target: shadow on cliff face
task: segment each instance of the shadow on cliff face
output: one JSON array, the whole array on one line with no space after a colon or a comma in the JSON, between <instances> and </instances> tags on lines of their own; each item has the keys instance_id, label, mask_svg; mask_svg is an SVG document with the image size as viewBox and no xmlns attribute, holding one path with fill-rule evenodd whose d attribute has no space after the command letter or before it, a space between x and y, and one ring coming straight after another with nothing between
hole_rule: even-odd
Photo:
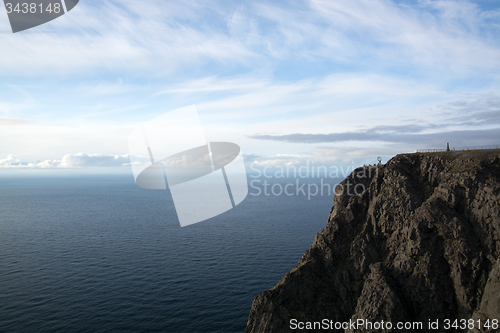
<instances>
[{"instance_id":1,"label":"shadow on cliff face","mask_svg":"<svg viewBox=\"0 0 500 333\"><path fill-rule=\"evenodd\" d=\"M457 319L458 326L449 328L454 332L481 332L498 331L492 324L494 319L500 319L500 261L500 150L398 155L370 177L360 178L355 175L364 168L357 169L341 183L362 184L367 190L360 195L344 193L334 197L334 204L326 228L316 235L313 245L303 256L297 265L272 289L264 292L253 301L246 332L292 332L291 323L322 322L326 318L330 324L363 321L392 323L393 329L362 326L336 327L345 332L395 332L397 323L422 323L422 327L415 326L406 331L442 332ZM437 323L437 329L429 329L429 322ZM310 332L317 331L313 328L302 330ZM459 324L465 319L465 327Z\"/></svg>"}]
</instances>

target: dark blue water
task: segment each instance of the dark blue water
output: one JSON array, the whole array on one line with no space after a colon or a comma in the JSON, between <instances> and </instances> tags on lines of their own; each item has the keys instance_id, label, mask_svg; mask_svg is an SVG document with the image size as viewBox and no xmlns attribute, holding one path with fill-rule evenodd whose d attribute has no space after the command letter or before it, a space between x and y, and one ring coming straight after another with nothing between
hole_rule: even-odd
<instances>
[{"instance_id":1,"label":"dark blue water","mask_svg":"<svg viewBox=\"0 0 500 333\"><path fill-rule=\"evenodd\" d=\"M252 301L261 292L274 286L297 262L312 242L315 234L325 226L332 203L331 195L317 196L309 200L303 196L248 196L244 202L224 214L191 226L180 228L171 199L166 191L143 190L136 186L131 176L88 175L82 176L16 176L0 175L0 331L9 332L244 332Z\"/></svg>"}]
</instances>

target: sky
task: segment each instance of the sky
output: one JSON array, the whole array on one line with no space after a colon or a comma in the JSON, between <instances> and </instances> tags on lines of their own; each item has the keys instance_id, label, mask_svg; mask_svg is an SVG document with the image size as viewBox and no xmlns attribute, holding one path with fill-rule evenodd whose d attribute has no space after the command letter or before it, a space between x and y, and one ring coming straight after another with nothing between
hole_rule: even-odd
<instances>
[{"instance_id":1,"label":"sky","mask_svg":"<svg viewBox=\"0 0 500 333\"><path fill-rule=\"evenodd\" d=\"M70 169L95 167L129 171L128 136L140 124L169 111L195 104L208 141L224 141L236 143L241 147L247 166L335 165L374 164L379 155L385 163L393 155L425 149L444 149L448 141L452 148L500 144L500 1L399 1L377 0L252 2L232 1L104 1L82 0L73 10L55 20L34 28L13 34L5 11L0 9L0 170Z\"/></svg>"}]
</instances>

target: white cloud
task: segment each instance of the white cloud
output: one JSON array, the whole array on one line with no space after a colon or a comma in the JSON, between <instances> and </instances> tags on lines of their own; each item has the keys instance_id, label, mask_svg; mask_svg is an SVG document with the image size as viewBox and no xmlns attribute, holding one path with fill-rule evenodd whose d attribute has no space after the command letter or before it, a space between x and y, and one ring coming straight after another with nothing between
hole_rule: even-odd
<instances>
[{"instance_id":1,"label":"white cloud","mask_svg":"<svg viewBox=\"0 0 500 333\"><path fill-rule=\"evenodd\" d=\"M58 168L63 169L86 168L92 168L99 167L101 168L130 166L130 160L128 155L115 155L93 154L77 153L79 154L69 154L64 156L59 160L48 160L32 162L23 162L15 155L10 154L4 159L0 159L0 168L13 168L36 169L47 169Z\"/></svg>"},{"instance_id":2,"label":"white cloud","mask_svg":"<svg viewBox=\"0 0 500 333\"><path fill-rule=\"evenodd\" d=\"M110 72L118 70L138 73L145 71L159 73L171 73L180 69L212 61L221 62L241 62L256 55L215 26L198 26L203 23L201 17L208 11L221 15L211 9L212 5L194 2L178 4L159 1L148 1L147 6L137 1L108 1L104 2L80 2L74 10L58 19L31 30L32 32L41 31L51 31L55 33L23 33L2 35L0 42L0 49L9 51L0 53L0 72L30 76L49 73L54 74L84 73L102 71Z\"/></svg>"},{"instance_id":3,"label":"white cloud","mask_svg":"<svg viewBox=\"0 0 500 333\"><path fill-rule=\"evenodd\" d=\"M211 121L217 119L239 122L244 121L258 122L259 126L272 121L278 120L281 125L273 124L275 128L294 130L293 126L289 127L289 122L303 123L312 121L319 125L326 119L315 119L315 117L330 117L337 112L358 109L369 106L373 108L366 113L374 113L376 107L384 103L387 109L389 104L400 106L404 104L408 105L412 99L427 99L437 97L444 98L447 94L435 86L403 79L392 78L374 74L333 74L319 78L277 83L265 79L242 78L234 79L210 78L211 86L229 92L236 90L243 86L249 87L237 93L231 93L222 97L205 100L197 105L198 109L202 114L209 112ZM196 99L204 95L204 87L196 88L199 80L176 84L178 96L186 95ZM367 119L360 116L356 121L362 121ZM350 126L343 121L343 126Z\"/></svg>"},{"instance_id":4,"label":"white cloud","mask_svg":"<svg viewBox=\"0 0 500 333\"><path fill-rule=\"evenodd\" d=\"M0 127L6 127L25 126L35 125L39 124L38 122L27 119L13 118L4 117L0 117Z\"/></svg>"},{"instance_id":5,"label":"white cloud","mask_svg":"<svg viewBox=\"0 0 500 333\"><path fill-rule=\"evenodd\" d=\"M4 159L0 159L0 167L8 168L11 167L17 167L22 165L20 159L16 156L12 154L10 154Z\"/></svg>"},{"instance_id":6,"label":"white cloud","mask_svg":"<svg viewBox=\"0 0 500 333\"><path fill-rule=\"evenodd\" d=\"M128 152L127 137L136 124L128 124L112 122L94 121L80 121L72 123L56 123L31 121L27 119L5 118L0 118L0 156L6 156L13 153L30 161L46 159L57 160L73 151L92 151L96 153L107 155L124 154Z\"/></svg>"},{"instance_id":7,"label":"white cloud","mask_svg":"<svg viewBox=\"0 0 500 333\"><path fill-rule=\"evenodd\" d=\"M459 72L491 68L497 69L500 52L498 40L488 33L484 34L480 30L492 32L497 31L498 27L486 20L487 13L480 11L478 6L468 1L425 1L421 7L398 5L390 1L383 0L375 1L356 0L350 1L335 1L315 0L311 3L324 19L328 21L332 28L344 31L344 35L350 36L351 41L358 39L359 43L354 44L357 49L356 54L363 53L370 58L376 57L379 61L386 62L394 61L445 68L454 72ZM441 9L437 12L427 10L427 6Z\"/></svg>"},{"instance_id":8,"label":"white cloud","mask_svg":"<svg viewBox=\"0 0 500 333\"><path fill-rule=\"evenodd\" d=\"M0 53L0 69L3 73L22 74L30 76L42 73L84 73L102 70L109 72L126 70L137 74L143 71L159 75L199 68L212 62L224 67L239 65L273 69L277 60L291 59L318 60L333 60L342 63L357 63L361 61L376 61L380 64L400 63L442 67L455 72L497 68L500 52L498 40L498 11L483 11L474 3L467 1L424 1L412 6L396 4L386 0L360 0L338 1L313 0L275 5L259 2L236 5L224 3L197 1L167 2L150 0L146 6L141 2L127 1L82 2L70 13L31 31L53 31L54 33L23 33L1 35L0 48L9 51ZM7 27L4 17L2 27Z\"/></svg>"},{"instance_id":9,"label":"white cloud","mask_svg":"<svg viewBox=\"0 0 500 333\"><path fill-rule=\"evenodd\" d=\"M211 77L206 77L183 82L179 82L164 89L154 94L155 96L165 94L192 94L199 93L216 92L220 91L225 92L230 92L235 91L240 92L265 88L272 83L268 80L257 78L247 77L226 78L222 78L215 76L209 76Z\"/></svg>"},{"instance_id":10,"label":"white cloud","mask_svg":"<svg viewBox=\"0 0 500 333\"><path fill-rule=\"evenodd\" d=\"M96 82L82 85L77 89L82 93L96 96L105 95L112 95L123 94L139 90L143 90L144 88L139 86L133 85L125 84L123 79L119 78L116 82L111 83L107 82Z\"/></svg>"}]
</instances>

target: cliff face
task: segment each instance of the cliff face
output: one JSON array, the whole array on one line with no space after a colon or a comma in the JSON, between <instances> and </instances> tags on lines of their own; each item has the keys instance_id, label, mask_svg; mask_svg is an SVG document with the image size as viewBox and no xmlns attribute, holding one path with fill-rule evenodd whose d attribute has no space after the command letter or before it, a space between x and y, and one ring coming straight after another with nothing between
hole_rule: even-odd
<instances>
[{"instance_id":1,"label":"cliff face","mask_svg":"<svg viewBox=\"0 0 500 333\"><path fill-rule=\"evenodd\" d=\"M347 322L361 318L373 321L408 322L413 321L425 323L421 332L426 332L429 320L439 320L440 328L431 332L443 331L443 319L500 319L500 171L500 150L479 151L399 155L377 169L359 168L342 182L345 190L350 183L351 191L334 196L334 204L326 228L318 233L311 248L305 253L296 266L273 288L262 293L254 300L246 329L246 333L269 332L291 332L290 319L305 322L321 321L326 318L335 322ZM350 328L346 332L371 332L367 328L356 330ZM451 329L457 333L469 330Z\"/></svg>"}]
</instances>

